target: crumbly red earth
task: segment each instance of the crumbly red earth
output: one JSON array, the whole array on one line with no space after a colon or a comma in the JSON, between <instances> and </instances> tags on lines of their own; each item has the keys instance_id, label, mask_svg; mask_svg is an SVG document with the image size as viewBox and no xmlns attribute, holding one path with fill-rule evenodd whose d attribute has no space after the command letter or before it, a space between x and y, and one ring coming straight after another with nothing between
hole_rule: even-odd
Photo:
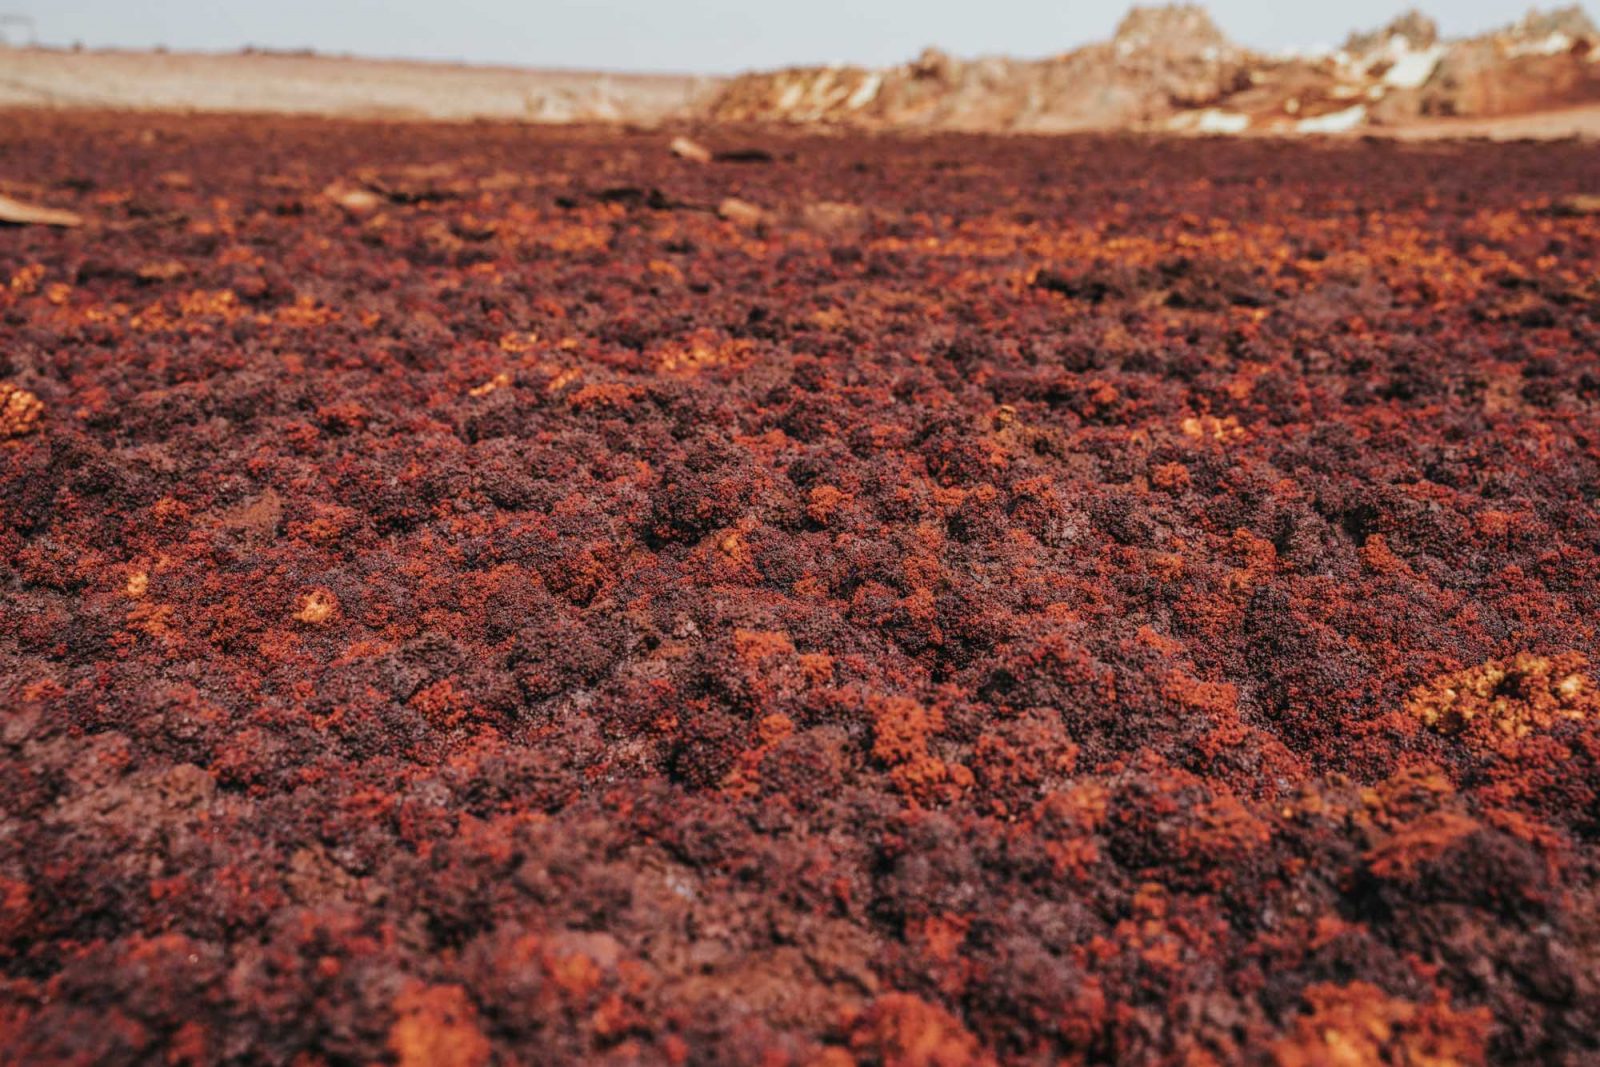
<instances>
[{"instance_id":1,"label":"crumbly red earth","mask_svg":"<svg viewBox=\"0 0 1600 1067\"><path fill-rule=\"evenodd\" d=\"M0 166L13 194L85 214L85 228L0 231L0 669L0 1061L18 1063L955 1065L1046 1062L1354 1064L1595 1063L1600 1026L1600 718L1594 678L1600 605L1600 219L1560 199L1600 187L1600 158L1589 145L1393 145L760 135L772 160L693 165L644 133L94 115L0 115ZM726 222L712 209L728 195L768 210Z\"/></svg>"}]
</instances>

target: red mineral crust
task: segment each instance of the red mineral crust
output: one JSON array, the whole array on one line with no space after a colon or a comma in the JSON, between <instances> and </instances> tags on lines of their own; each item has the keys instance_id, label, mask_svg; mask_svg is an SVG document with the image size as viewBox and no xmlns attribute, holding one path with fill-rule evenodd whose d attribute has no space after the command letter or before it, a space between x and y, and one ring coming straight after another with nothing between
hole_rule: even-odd
<instances>
[{"instance_id":1,"label":"red mineral crust","mask_svg":"<svg viewBox=\"0 0 1600 1067\"><path fill-rule=\"evenodd\" d=\"M1056 1063L1352 1065L1592 1064L1600 1060L1600 216L1565 207L1600 189L1600 155L1584 144L1326 144L692 132L712 161L674 157L669 133L20 112L0 117L5 188L83 219L82 227L0 229L0 1062L23 1064L700 1064L935 1067Z\"/></svg>"}]
</instances>

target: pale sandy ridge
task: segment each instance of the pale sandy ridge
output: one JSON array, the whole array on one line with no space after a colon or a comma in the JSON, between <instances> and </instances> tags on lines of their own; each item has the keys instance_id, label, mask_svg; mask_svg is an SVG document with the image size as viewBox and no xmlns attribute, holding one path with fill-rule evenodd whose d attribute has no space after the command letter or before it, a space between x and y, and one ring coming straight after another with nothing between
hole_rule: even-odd
<instances>
[{"instance_id":1,"label":"pale sandy ridge","mask_svg":"<svg viewBox=\"0 0 1600 1067\"><path fill-rule=\"evenodd\" d=\"M697 76L538 70L443 63L292 54L205 54L0 48L0 106L110 108L135 110L249 112L454 120L498 119L540 122L603 121L654 121L685 110L717 85L717 79Z\"/></svg>"}]
</instances>

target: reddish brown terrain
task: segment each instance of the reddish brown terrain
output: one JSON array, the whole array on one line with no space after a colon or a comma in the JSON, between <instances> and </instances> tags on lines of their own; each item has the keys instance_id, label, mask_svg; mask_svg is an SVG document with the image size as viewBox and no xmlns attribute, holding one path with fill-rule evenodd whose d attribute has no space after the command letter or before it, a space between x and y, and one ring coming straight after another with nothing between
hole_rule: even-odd
<instances>
[{"instance_id":1,"label":"reddish brown terrain","mask_svg":"<svg viewBox=\"0 0 1600 1067\"><path fill-rule=\"evenodd\" d=\"M1600 1055L1600 513L1600 157L1588 146L719 133L720 163L673 158L660 133L76 113L0 115L0 192L82 217L0 231L0 1062L22 1064L711 1064L938 1067L1056 1063L1352 1065L1593 1064Z\"/></svg>"}]
</instances>

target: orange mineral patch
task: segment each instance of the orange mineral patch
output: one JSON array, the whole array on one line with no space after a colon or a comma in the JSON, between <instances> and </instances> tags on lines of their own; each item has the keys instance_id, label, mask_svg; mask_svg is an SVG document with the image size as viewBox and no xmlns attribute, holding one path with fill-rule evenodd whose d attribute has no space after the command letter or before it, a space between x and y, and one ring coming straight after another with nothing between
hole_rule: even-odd
<instances>
[{"instance_id":1,"label":"orange mineral patch","mask_svg":"<svg viewBox=\"0 0 1600 1067\"><path fill-rule=\"evenodd\" d=\"M313 626L321 626L335 618L339 610L338 599L327 589L314 589L304 594L298 599L294 618L303 623Z\"/></svg>"},{"instance_id":2,"label":"orange mineral patch","mask_svg":"<svg viewBox=\"0 0 1600 1067\"><path fill-rule=\"evenodd\" d=\"M396 1019L389 1032L389 1046L402 1067L480 1067L491 1060L491 1045L477 1025L477 1013L463 989L457 986L412 986L403 991L395 1002Z\"/></svg>"},{"instance_id":3,"label":"orange mineral patch","mask_svg":"<svg viewBox=\"0 0 1600 1067\"><path fill-rule=\"evenodd\" d=\"M38 428L44 413L44 405L37 396L26 390L9 383L0 383L0 437L19 437L33 432Z\"/></svg>"},{"instance_id":4,"label":"orange mineral patch","mask_svg":"<svg viewBox=\"0 0 1600 1067\"><path fill-rule=\"evenodd\" d=\"M1581 653L1573 652L1550 657L1522 653L1506 660L1492 660L1475 667L1439 677L1412 692L1405 708L1428 727L1448 735L1482 731L1514 740L1549 728L1561 721L1582 721L1600 714L1600 694L1588 672L1588 661Z\"/></svg>"},{"instance_id":5,"label":"orange mineral patch","mask_svg":"<svg viewBox=\"0 0 1600 1067\"><path fill-rule=\"evenodd\" d=\"M1410 1064L1434 1067L1468 1067L1485 1063L1489 1013L1483 1008L1455 1012L1446 1004L1418 1004L1388 996L1371 984L1356 982L1346 986L1325 984L1309 987L1304 994L1308 1011L1296 1021L1296 1035L1277 1043L1272 1052L1278 1067L1363 1067L1380 1064Z\"/></svg>"}]
</instances>

